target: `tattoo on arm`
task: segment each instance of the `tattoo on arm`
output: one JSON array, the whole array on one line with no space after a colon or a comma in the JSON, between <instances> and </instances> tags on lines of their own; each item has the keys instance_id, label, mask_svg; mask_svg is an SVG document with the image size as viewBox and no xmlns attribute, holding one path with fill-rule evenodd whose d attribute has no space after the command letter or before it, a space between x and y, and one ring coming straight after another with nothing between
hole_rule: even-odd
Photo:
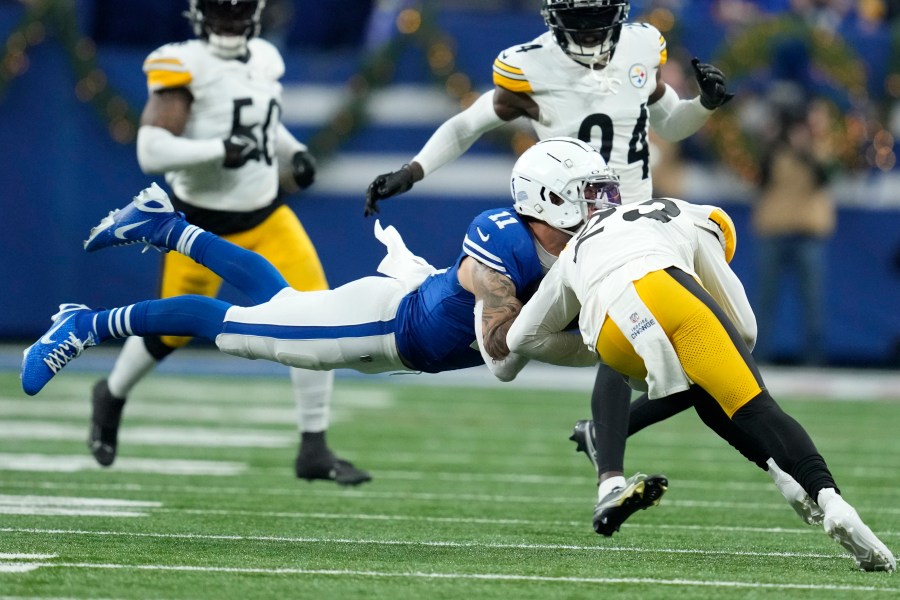
<instances>
[{"instance_id":1,"label":"tattoo on arm","mask_svg":"<svg viewBox=\"0 0 900 600\"><path fill-rule=\"evenodd\" d=\"M473 282L476 299L483 301L482 329L485 349L492 358L499 360L504 358L510 353L506 341L506 335L514 320L521 310L522 302L517 299L515 286L510 278L480 263L476 263L473 273Z\"/></svg>"}]
</instances>

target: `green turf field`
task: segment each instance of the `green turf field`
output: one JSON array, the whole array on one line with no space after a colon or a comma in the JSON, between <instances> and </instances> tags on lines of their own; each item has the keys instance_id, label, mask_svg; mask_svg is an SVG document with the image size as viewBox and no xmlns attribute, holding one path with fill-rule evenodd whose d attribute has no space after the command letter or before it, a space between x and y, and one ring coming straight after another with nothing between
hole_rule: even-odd
<instances>
[{"instance_id":1,"label":"green turf field","mask_svg":"<svg viewBox=\"0 0 900 600\"><path fill-rule=\"evenodd\" d=\"M631 438L625 469L666 473L671 485L660 506L634 515L613 538L601 538L590 527L596 491L588 462L567 439L575 419L587 416L588 400L583 393L419 386L414 379L337 380L330 443L347 458L372 471L374 482L354 489L294 480L291 468L296 448L296 432L287 378L187 377L153 375L134 393L122 431L119 461L108 471L95 466L85 447L91 375L67 371L35 399L21 394L15 372L0 373L0 598L471 598L900 598L900 575L855 572L852 559L820 529L802 524L762 471L744 460L687 413ZM900 552L900 440L896 434L900 403L781 398L782 405L809 429L849 500L888 547Z\"/></svg>"}]
</instances>

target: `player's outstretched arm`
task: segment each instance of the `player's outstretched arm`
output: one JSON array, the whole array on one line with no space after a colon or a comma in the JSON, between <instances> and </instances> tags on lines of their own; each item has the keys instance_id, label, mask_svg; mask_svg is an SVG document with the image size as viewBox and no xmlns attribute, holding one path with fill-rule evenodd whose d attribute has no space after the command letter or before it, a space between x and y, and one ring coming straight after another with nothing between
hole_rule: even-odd
<instances>
[{"instance_id":1,"label":"player's outstretched arm","mask_svg":"<svg viewBox=\"0 0 900 600\"><path fill-rule=\"evenodd\" d=\"M651 97L649 107L650 125L657 134L668 141L676 142L688 137L700 129L706 122L714 110L722 106L733 98L733 94L729 93L726 88L725 77L721 70L710 64L700 63L699 59L694 58L692 64L700 91L699 95L689 100L679 98L677 92L658 78L657 89Z\"/></svg>"},{"instance_id":2,"label":"player's outstretched arm","mask_svg":"<svg viewBox=\"0 0 900 600\"><path fill-rule=\"evenodd\" d=\"M412 161L398 170L380 175L369 185L366 197L365 217L379 212L378 203L383 200L408 191L413 185L438 168L462 155L482 134L503 124L504 120L494 111L494 90L482 95L467 109L449 119L439 127Z\"/></svg>"}]
</instances>

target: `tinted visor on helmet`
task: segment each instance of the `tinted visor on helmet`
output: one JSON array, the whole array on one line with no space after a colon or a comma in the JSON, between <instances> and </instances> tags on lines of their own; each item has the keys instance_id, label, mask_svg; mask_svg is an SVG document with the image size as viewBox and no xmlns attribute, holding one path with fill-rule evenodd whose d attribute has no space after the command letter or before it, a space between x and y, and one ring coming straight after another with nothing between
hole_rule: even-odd
<instances>
[{"instance_id":1,"label":"tinted visor on helmet","mask_svg":"<svg viewBox=\"0 0 900 600\"><path fill-rule=\"evenodd\" d=\"M621 197L618 182L607 178L586 180L582 195L582 200L597 208L610 205L621 205Z\"/></svg>"},{"instance_id":2,"label":"tinted visor on helmet","mask_svg":"<svg viewBox=\"0 0 900 600\"><path fill-rule=\"evenodd\" d=\"M618 7L593 8L564 9L556 10L555 15L557 24L570 35L575 43L587 47L594 46L607 41L614 32L614 28L621 20L622 9Z\"/></svg>"},{"instance_id":3,"label":"tinted visor on helmet","mask_svg":"<svg viewBox=\"0 0 900 600\"><path fill-rule=\"evenodd\" d=\"M259 3L255 0L202 0L201 4L205 22L207 29L218 35L248 35L254 26L254 19Z\"/></svg>"}]
</instances>

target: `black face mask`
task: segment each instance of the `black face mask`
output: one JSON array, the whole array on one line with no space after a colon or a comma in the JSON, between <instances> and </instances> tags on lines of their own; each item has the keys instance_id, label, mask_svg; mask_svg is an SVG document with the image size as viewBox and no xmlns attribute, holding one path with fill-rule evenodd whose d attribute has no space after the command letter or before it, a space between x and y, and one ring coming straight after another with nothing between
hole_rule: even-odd
<instances>
[{"instance_id":1,"label":"black face mask","mask_svg":"<svg viewBox=\"0 0 900 600\"><path fill-rule=\"evenodd\" d=\"M257 2L241 2L233 3L229 0L206 0L202 6L205 23L208 30L218 35L245 35L254 27L253 18L258 7Z\"/></svg>"},{"instance_id":2,"label":"black face mask","mask_svg":"<svg viewBox=\"0 0 900 600\"><path fill-rule=\"evenodd\" d=\"M568 30L598 30L610 28L616 23L620 15L620 7L605 7L601 8L585 8L554 11L560 25Z\"/></svg>"}]
</instances>

